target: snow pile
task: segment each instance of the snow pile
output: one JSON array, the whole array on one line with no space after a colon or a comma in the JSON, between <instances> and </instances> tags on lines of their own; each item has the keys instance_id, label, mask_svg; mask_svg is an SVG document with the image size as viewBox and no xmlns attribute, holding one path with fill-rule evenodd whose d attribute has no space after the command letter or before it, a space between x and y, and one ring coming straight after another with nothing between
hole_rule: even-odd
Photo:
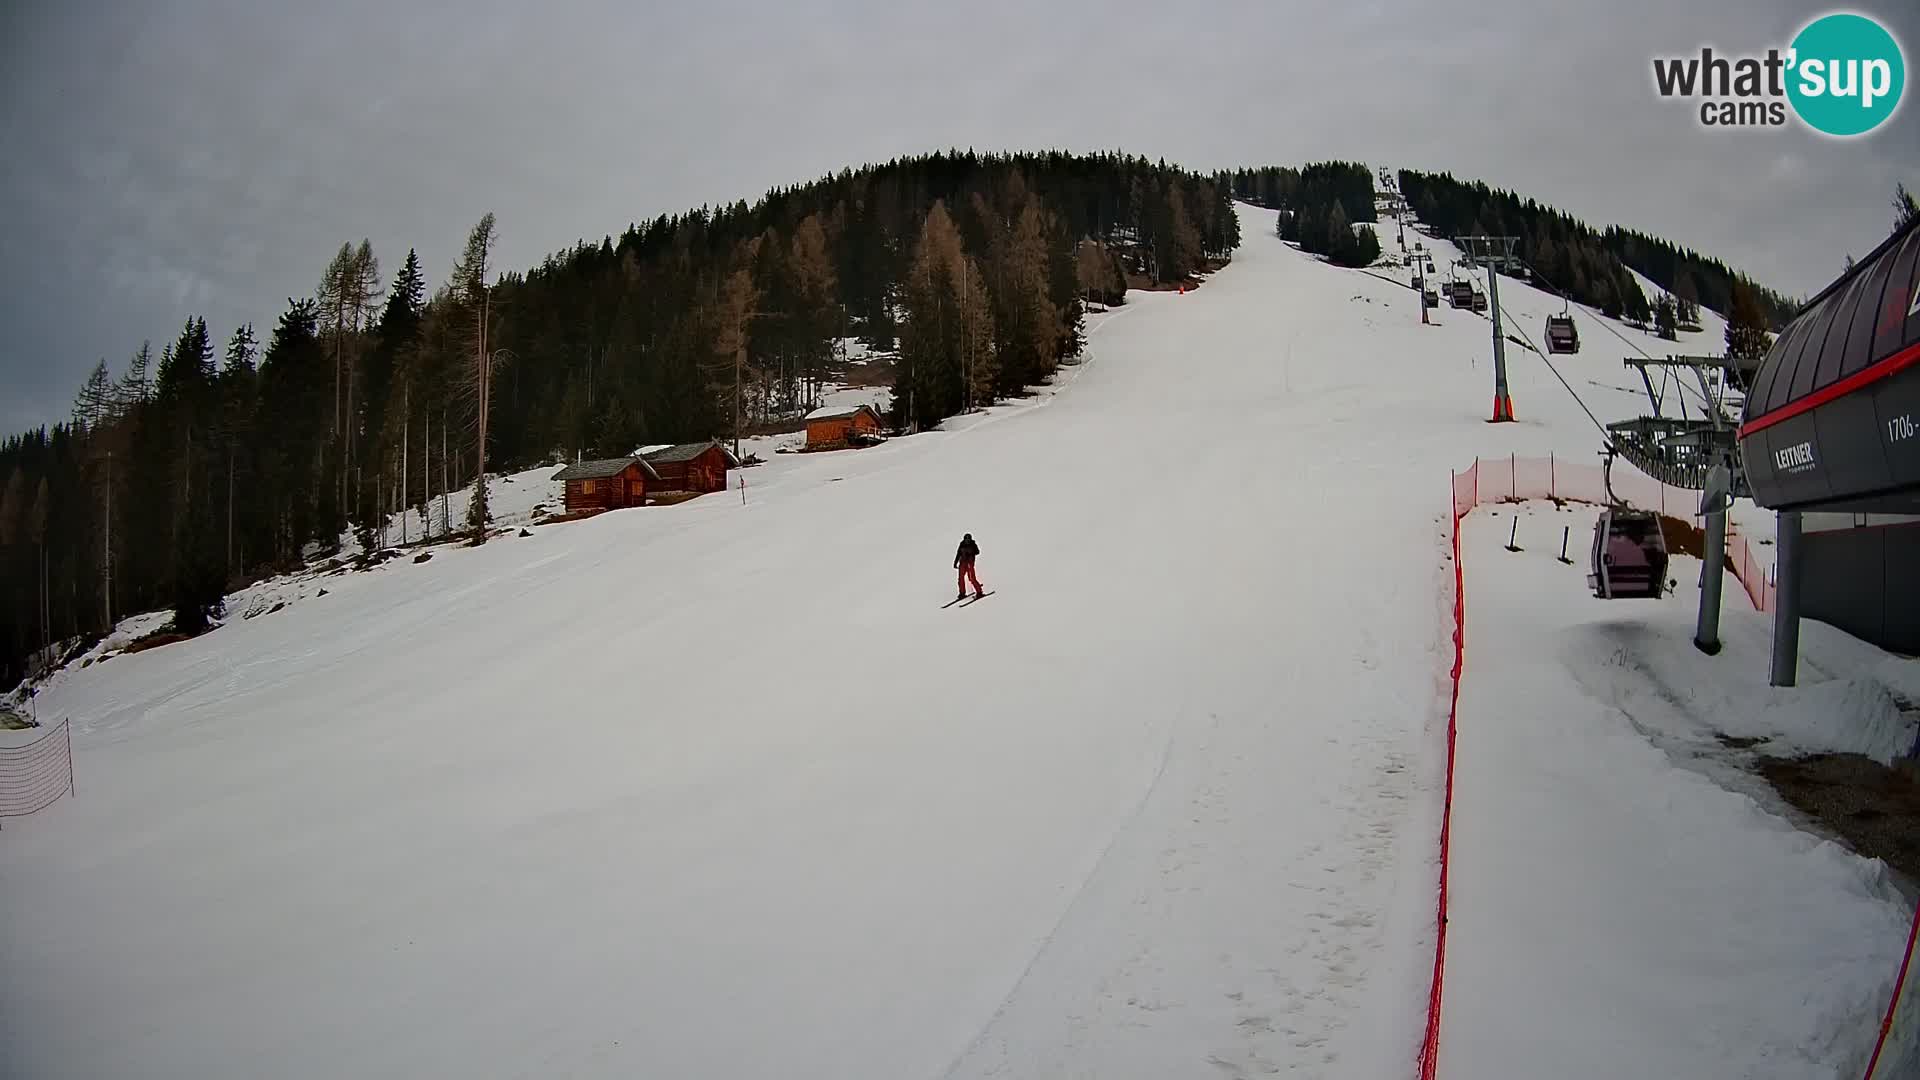
<instances>
[{"instance_id":1,"label":"snow pile","mask_svg":"<svg viewBox=\"0 0 1920 1080\"><path fill-rule=\"evenodd\" d=\"M1905 709L1876 669L1859 676L1829 680L1791 692L1772 694L1753 702L1750 708L1728 710L1722 728L1732 734L1767 738L1773 745L1772 752L1795 754L1827 752L1852 753L1869 757L1886 766L1915 752L1916 732L1920 732L1920 711ZM1913 666L1915 661L1887 661L1888 665Z\"/></svg>"}]
</instances>

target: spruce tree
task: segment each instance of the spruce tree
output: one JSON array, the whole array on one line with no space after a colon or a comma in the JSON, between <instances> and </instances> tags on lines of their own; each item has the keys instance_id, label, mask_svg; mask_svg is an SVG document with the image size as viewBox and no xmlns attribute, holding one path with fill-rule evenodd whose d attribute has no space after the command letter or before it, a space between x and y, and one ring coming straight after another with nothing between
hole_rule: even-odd
<instances>
[{"instance_id":1,"label":"spruce tree","mask_svg":"<svg viewBox=\"0 0 1920 1080\"><path fill-rule=\"evenodd\" d=\"M1725 333L1726 352L1729 359L1746 362L1745 366L1749 367L1765 355L1772 343L1767 330L1766 316L1755 289L1742 278L1733 283L1731 293L1732 300Z\"/></svg>"},{"instance_id":2,"label":"spruce tree","mask_svg":"<svg viewBox=\"0 0 1920 1080\"><path fill-rule=\"evenodd\" d=\"M254 474L252 449L257 433L254 423L257 404L257 343L250 323L241 325L228 340L224 367L216 381L216 395L219 400L221 459L215 462L215 468L223 474L224 490L219 491L225 574L229 580L242 572L249 547L247 541L256 531L256 515L252 484Z\"/></svg>"},{"instance_id":3,"label":"spruce tree","mask_svg":"<svg viewBox=\"0 0 1920 1080\"><path fill-rule=\"evenodd\" d=\"M1366 267L1372 265L1380 257L1381 249L1377 234L1372 226L1362 226L1352 231L1352 238L1347 249L1347 258L1343 264L1355 267Z\"/></svg>"},{"instance_id":4,"label":"spruce tree","mask_svg":"<svg viewBox=\"0 0 1920 1080\"><path fill-rule=\"evenodd\" d=\"M1343 203L1337 200L1333 204L1327 220L1324 252L1333 260L1339 263L1350 265L1355 255L1355 242L1352 228Z\"/></svg>"},{"instance_id":5,"label":"spruce tree","mask_svg":"<svg viewBox=\"0 0 1920 1080\"><path fill-rule=\"evenodd\" d=\"M1659 337L1669 340L1677 340L1677 320L1675 303L1672 297L1663 293L1653 306L1654 324Z\"/></svg>"},{"instance_id":6,"label":"spruce tree","mask_svg":"<svg viewBox=\"0 0 1920 1080\"><path fill-rule=\"evenodd\" d=\"M104 359L98 362L80 391L76 396L73 412L74 421L84 430L93 431L103 426L113 418L116 410L115 389Z\"/></svg>"},{"instance_id":7,"label":"spruce tree","mask_svg":"<svg viewBox=\"0 0 1920 1080\"><path fill-rule=\"evenodd\" d=\"M123 408L131 408L147 401L151 391L150 378L151 374L152 352L150 342L143 342L140 348L130 360L128 370L120 382L119 397Z\"/></svg>"},{"instance_id":8,"label":"spruce tree","mask_svg":"<svg viewBox=\"0 0 1920 1080\"><path fill-rule=\"evenodd\" d=\"M317 505L325 485L321 465L329 438L327 430L331 369L320 334L318 308L311 300L292 300L280 317L259 368L259 430L270 434L258 444L260 480L256 498L264 505L260 551L278 568L297 567L307 543L323 539Z\"/></svg>"},{"instance_id":9,"label":"spruce tree","mask_svg":"<svg viewBox=\"0 0 1920 1080\"><path fill-rule=\"evenodd\" d=\"M1679 276L1674 288L1675 312L1677 324L1681 329L1699 330L1699 314L1698 293L1690 273L1684 273Z\"/></svg>"}]
</instances>

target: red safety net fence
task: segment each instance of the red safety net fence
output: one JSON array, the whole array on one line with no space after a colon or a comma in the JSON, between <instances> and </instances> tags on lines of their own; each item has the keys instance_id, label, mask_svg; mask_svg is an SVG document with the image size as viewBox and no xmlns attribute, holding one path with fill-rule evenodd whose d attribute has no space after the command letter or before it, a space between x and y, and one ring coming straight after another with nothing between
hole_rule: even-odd
<instances>
[{"instance_id":1,"label":"red safety net fence","mask_svg":"<svg viewBox=\"0 0 1920 1080\"><path fill-rule=\"evenodd\" d=\"M1464 666L1465 636L1464 574L1460 540L1461 520L1483 503L1537 499L1608 503L1607 479L1602 466L1559 462L1556 457L1524 458L1512 455L1504 459L1476 459L1472 466L1451 476L1452 517L1451 538L1454 579L1451 697L1447 722L1445 776L1440 839L1436 945L1425 1030L1419 1057L1419 1080L1433 1080L1437 1077L1449 915L1451 815L1454 787L1460 684ZM1636 506L1678 516L1696 517L1700 494L1659 483L1634 470L1622 469L1613 477L1613 496Z\"/></svg>"},{"instance_id":2,"label":"red safety net fence","mask_svg":"<svg viewBox=\"0 0 1920 1080\"><path fill-rule=\"evenodd\" d=\"M31 741L21 745L0 747L0 818L32 814L74 790L69 721L64 721Z\"/></svg>"},{"instance_id":3,"label":"red safety net fence","mask_svg":"<svg viewBox=\"0 0 1920 1080\"><path fill-rule=\"evenodd\" d=\"M1454 578L1451 691L1446 731L1445 775L1439 848L1439 875L1436 944L1425 1029L1419 1057L1420 1080L1434 1080L1437 1072L1447 938L1450 877L1450 831L1452 798L1454 786L1458 699L1464 660L1464 578L1460 552L1460 521L1477 501L1478 468L1454 475L1451 541Z\"/></svg>"},{"instance_id":4,"label":"red safety net fence","mask_svg":"<svg viewBox=\"0 0 1920 1080\"><path fill-rule=\"evenodd\" d=\"M1896 1076L1912 1076L1915 1065L1920 1062L1920 1034L1914 1030L1914 999L1917 995L1913 990L1917 980L1912 977L1912 963L1916 942L1920 937L1920 907L1916 907L1914 918L1886 1010L1878 1029L1875 1043L1863 1080L1889 1080ZM1900 1026L1904 1017L1904 1031Z\"/></svg>"},{"instance_id":5,"label":"red safety net fence","mask_svg":"<svg viewBox=\"0 0 1920 1080\"><path fill-rule=\"evenodd\" d=\"M1451 476L1452 516L1451 538L1454 573L1452 688L1446 735L1446 764L1442 814L1436 946L1425 1031L1419 1058L1420 1080L1436 1080L1447 940L1450 873L1451 810L1454 787L1458 699L1464 659L1464 579L1460 542L1460 520L1483 503L1532 499L1553 499L1607 504L1609 495L1601 466L1563 463L1554 458L1509 458L1477 459L1472 466ZM1914 998L1920 997L1912 964L1916 943L1920 943L1920 909L1917 909L1864 1080L1887 1080L1892 1059L1920 1057L1920 1032L1913 1031ZM1613 477L1613 495L1634 506L1677 517L1697 518L1699 493L1664 485L1634 470L1621 469ZM1778 591L1769 566L1756 558L1750 538L1730 530L1728 557L1756 611L1774 611ZM1906 1061L1894 1068L1911 1068Z\"/></svg>"},{"instance_id":6,"label":"red safety net fence","mask_svg":"<svg viewBox=\"0 0 1920 1080\"><path fill-rule=\"evenodd\" d=\"M1456 521L1476 506L1494 502L1546 499L1607 505L1609 501L1605 470L1601 465L1558 461L1556 457L1524 458L1512 455L1506 458L1479 458L1466 470L1453 474L1453 508ZM1612 470L1612 496L1636 508L1698 522L1700 492L1666 485L1627 465ZM1771 566L1757 556L1753 542L1729 523L1728 553L1733 572L1756 611L1773 611L1777 589L1771 578Z\"/></svg>"}]
</instances>

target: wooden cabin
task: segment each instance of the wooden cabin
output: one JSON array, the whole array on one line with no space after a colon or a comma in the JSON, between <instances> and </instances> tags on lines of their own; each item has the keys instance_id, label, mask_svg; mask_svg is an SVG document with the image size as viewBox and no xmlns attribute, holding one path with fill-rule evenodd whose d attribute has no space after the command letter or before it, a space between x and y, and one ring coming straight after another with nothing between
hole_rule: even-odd
<instances>
[{"instance_id":1,"label":"wooden cabin","mask_svg":"<svg viewBox=\"0 0 1920 1080\"><path fill-rule=\"evenodd\" d=\"M655 479L649 490L701 493L726 491L728 468L738 468L739 463L729 451L718 443L711 440L670 446L644 454L642 460L652 469Z\"/></svg>"},{"instance_id":2,"label":"wooden cabin","mask_svg":"<svg viewBox=\"0 0 1920 1080\"><path fill-rule=\"evenodd\" d=\"M862 403L852 407L823 407L806 416L806 447L810 450L835 449L878 438L882 422L874 409Z\"/></svg>"},{"instance_id":3,"label":"wooden cabin","mask_svg":"<svg viewBox=\"0 0 1920 1080\"><path fill-rule=\"evenodd\" d=\"M643 506L649 491L658 487L661 477L648 462L638 456L584 461L567 466L551 478L565 482L565 509L569 513Z\"/></svg>"}]
</instances>

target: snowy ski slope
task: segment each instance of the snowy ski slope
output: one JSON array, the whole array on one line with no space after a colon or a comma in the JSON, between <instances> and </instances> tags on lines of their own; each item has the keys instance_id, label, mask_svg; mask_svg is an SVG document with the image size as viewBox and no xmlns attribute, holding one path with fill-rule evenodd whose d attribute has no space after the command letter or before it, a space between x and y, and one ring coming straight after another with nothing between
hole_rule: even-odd
<instances>
[{"instance_id":1,"label":"snowy ski slope","mask_svg":"<svg viewBox=\"0 0 1920 1080\"><path fill-rule=\"evenodd\" d=\"M1138 294L1093 330L1089 358L1048 394L864 452L780 456L746 473L749 492L608 515L328 580L329 593L198 639L76 671L40 700L41 715L73 718L79 794L0 835L0 1041L21 1076L600 1076L849 1077L1406 1075L1420 1036L1430 968L1448 631L1447 473L1479 454L1591 454L1599 437L1536 357L1510 350L1517 424L1490 427L1486 320L1444 307L1429 328L1405 288L1320 264L1277 240L1269 212L1242 207L1244 242L1232 265L1189 294ZM989 600L950 611L952 550L964 530L978 538ZM1571 380L1628 386L1609 338L1583 323L1588 352L1560 360ZM1502 301L1536 325L1557 300L1503 282ZM1638 412L1636 395L1595 389L1588 401L1605 420Z\"/></svg>"}]
</instances>

